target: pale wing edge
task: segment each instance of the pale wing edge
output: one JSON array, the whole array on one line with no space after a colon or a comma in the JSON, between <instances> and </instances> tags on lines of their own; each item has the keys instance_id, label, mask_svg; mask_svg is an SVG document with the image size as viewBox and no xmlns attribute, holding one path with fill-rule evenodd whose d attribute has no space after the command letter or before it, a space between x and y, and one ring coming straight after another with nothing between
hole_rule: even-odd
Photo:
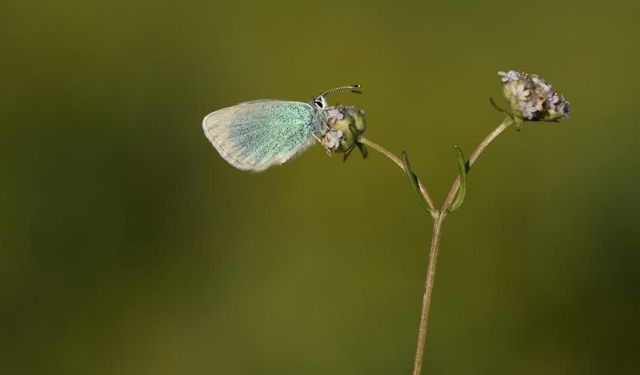
<instances>
[{"instance_id":1,"label":"pale wing edge","mask_svg":"<svg viewBox=\"0 0 640 375\"><path fill-rule=\"evenodd\" d=\"M231 156L230 152L227 151L222 144L211 131L210 127L207 125L208 119L218 111L214 111L206 116L203 120L203 129L205 134L210 142L222 157L229 163L235 167L242 170L259 172L267 168L269 166L266 166L263 168L256 166L250 163L238 160Z\"/></svg>"}]
</instances>

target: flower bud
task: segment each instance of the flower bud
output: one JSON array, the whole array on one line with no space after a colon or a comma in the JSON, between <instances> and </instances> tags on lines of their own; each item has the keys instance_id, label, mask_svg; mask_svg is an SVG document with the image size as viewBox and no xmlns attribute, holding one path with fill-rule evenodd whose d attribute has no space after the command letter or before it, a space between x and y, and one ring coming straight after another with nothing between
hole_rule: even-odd
<instances>
[{"instance_id":1,"label":"flower bud","mask_svg":"<svg viewBox=\"0 0 640 375\"><path fill-rule=\"evenodd\" d=\"M502 72L497 72L501 77L504 95L510 104L512 114L522 120L527 121L551 121L558 122L561 118L569 116L569 102L565 100L563 96L551 90L553 86L535 74L519 73L514 71Z\"/></svg>"},{"instance_id":2,"label":"flower bud","mask_svg":"<svg viewBox=\"0 0 640 375\"><path fill-rule=\"evenodd\" d=\"M321 138L322 143L326 149L332 152L345 153L350 153L356 144L358 138L366 129L366 122L363 111L354 107L342 106L329 107L325 112L325 122L326 128Z\"/></svg>"}]
</instances>

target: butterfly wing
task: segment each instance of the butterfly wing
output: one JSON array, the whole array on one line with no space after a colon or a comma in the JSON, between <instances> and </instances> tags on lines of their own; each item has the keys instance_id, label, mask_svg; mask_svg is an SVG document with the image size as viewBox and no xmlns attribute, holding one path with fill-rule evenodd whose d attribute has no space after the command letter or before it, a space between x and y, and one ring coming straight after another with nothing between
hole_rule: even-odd
<instances>
[{"instance_id":1,"label":"butterfly wing","mask_svg":"<svg viewBox=\"0 0 640 375\"><path fill-rule=\"evenodd\" d=\"M308 103L276 100L260 100L242 103L213 112L206 116L203 121L203 129L206 136L221 156L232 165L242 170L261 171L273 165L279 165L289 160L313 143L313 135L319 132L321 124L317 110Z\"/></svg>"}]
</instances>

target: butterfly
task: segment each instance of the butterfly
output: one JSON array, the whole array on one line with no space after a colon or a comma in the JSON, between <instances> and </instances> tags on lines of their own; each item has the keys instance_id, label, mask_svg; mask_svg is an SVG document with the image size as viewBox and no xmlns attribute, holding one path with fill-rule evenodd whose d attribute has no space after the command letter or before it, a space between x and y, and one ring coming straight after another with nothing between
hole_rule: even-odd
<instances>
[{"instance_id":1,"label":"butterfly","mask_svg":"<svg viewBox=\"0 0 640 375\"><path fill-rule=\"evenodd\" d=\"M357 90L361 85L349 85L339 87L323 92L317 97L309 102L302 102L279 100L258 100L245 102L210 113L203 120L202 124L205 135L213 146L224 159L233 166L242 170L258 172L275 165L280 165L292 159L317 141L322 144L320 138L327 134L332 117L338 107L327 105L326 96L338 92L361 93Z\"/></svg>"}]
</instances>

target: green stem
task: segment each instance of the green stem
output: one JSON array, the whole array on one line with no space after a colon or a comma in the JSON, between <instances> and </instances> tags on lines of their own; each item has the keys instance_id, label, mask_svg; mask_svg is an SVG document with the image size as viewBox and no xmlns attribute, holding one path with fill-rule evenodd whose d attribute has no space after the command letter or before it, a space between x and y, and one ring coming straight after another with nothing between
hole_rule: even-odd
<instances>
[{"instance_id":1,"label":"green stem","mask_svg":"<svg viewBox=\"0 0 640 375\"><path fill-rule=\"evenodd\" d=\"M431 241L429 251L428 264L425 279L425 285L420 316L413 370L412 375L421 375L425 347L427 327L433 289L435 280L437 261L441 236L442 226L447 215L448 214L461 182L460 174L453 183L445 200L441 208L437 209L422 182L418 179L419 188L421 193L432 210L434 220ZM507 128L513 123L513 119L507 117L480 143L472 153L466 163L466 172L468 173L470 169L488 145ZM361 136L358 141L380 152L389 158L401 169L405 171L403 161L381 146Z\"/></svg>"},{"instance_id":2,"label":"green stem","mask_svg":"<svg viewBox=\"0 0 640 375\"><path fill-rule=\"evenodd\" d=\"M508 127L513 123L513 119L510 117L506 117L476 148L469 157L466 165L467 174L475 162L489 144ZM454 182L442 206L441 211L448 211L460 185L460 176L458 176Z\"/></svg>"},{"instance_id":3,"label":"green stem","mask_svg":"<svg viewBox=\"0 0 640 375\"><path fill-rule=\"evenodd\" d=\"M420 375L424 356L428 318L430 310L432 293L434 285L439 247L442 225L446 216L446 212L441 212L434 220L430 247L429 251L428 266L426 274L424 291L420 316L415 356L412 375Z\"/></svg>"},{"instance_id":4,"label":"green stem","mask_svg":"<svg viewBox=\"0 0 640 375\"><path fill-rule=\"evenodd\" d=\"M360 136L358 139L358 142L366 145L385 155L385 156L391 160L401 169L406 172L402 160L389 151L383 147L372 141L364 137ZM421 193L425 199L431 211L436 211L433 201L425 187L423 183L418 178L418 182L419 188Z\"/></svg>"}]
</instances>

